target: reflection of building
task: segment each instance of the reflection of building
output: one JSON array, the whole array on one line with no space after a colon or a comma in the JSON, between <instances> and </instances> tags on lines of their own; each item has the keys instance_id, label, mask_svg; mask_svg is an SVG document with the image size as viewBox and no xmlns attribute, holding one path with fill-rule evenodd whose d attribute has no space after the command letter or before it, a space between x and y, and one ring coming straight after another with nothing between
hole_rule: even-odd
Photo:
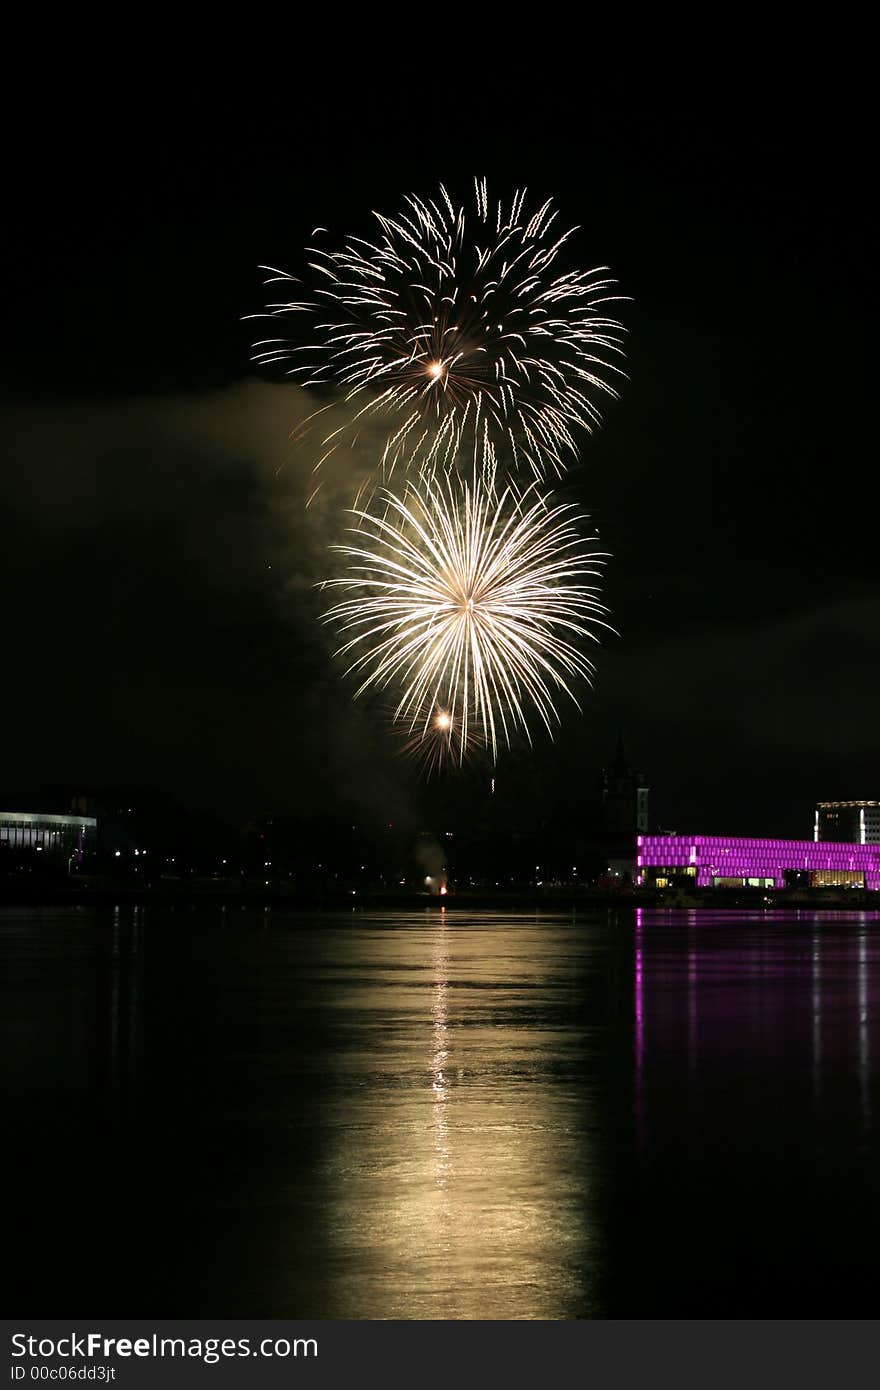
<instances>
[{"instance_id":1,"label":"reflection of building","mask_svg":"<svg viewBox=\"0 0 880 1390\"><path fill-rule=\"evenodd\" d=\"M58 815L17 812L0 812L0 853L16 858L40 853L53 861L81 862L83 855L94 851L97 824L94 818L78 815Z\"/></svg>"},{"instance_id":2,"label":"reflection of building","mask_svg":"<svg viewBox=\"0 0 880 1390\"><path fill-rule=\"evenodd\" d=\"M843 842L863 844L880 844L880 801L832 801L818 803L815 813L814 840L822 842Z\"/></svg>"},{"instance_id":3,"label":"reflection of building","mask_svg":"<svg viewBox=\"0 0 880 1390\"><path fill-rule=\"evenodd\" d=\"M812 886L857 887L880 890L880 845L767 839L749 839L699 836L639 836L637 840L637 882L661 888L690 885L700 887L746 886L783 888L789 884L807 882Z\"/></svg>"}]
</instances>

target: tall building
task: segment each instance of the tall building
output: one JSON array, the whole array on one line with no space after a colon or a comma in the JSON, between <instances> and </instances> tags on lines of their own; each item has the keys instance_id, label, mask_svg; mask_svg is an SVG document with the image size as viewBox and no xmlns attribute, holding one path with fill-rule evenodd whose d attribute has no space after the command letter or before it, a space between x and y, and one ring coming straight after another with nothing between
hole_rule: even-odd
<instances>
[{"instance_id":1,"label":"tall building","mask_svg":"<svg viewBox=\"0 0 880 1390\"><path fill-rule=\"evenodd\" d=\"M601 830L609 836L643 834L649 832L649 788L644 774L631 768L626 759L622 736L619 735L614 763L602 770L599 782L599 817Z\"/></svg>"},{"instance_id":2,"label":"tall building","mask_svg":"<svg viewBox=\"0 0 880 1390\"><path fill-rule=\"evenodd\" d=\"M842 842L860 844L880 844L880 801L821 801L816 808L814 820L814 842Z\"/></svg>"},{"instance_id":3,"label":"tall building","mask_svg":"<svg viewBox=\"0 0 880 1390\"><path fill-rule=\"evenodd\" d=\"M634 883L636 866L635 839L649 831L649 788L644 773L633 769L627 761L622 737L618 736L615 760L602 770L598 781L597 812L592 843L584 846L583 857L588 873L622 883Z\"/></svg>"}]
</instances>

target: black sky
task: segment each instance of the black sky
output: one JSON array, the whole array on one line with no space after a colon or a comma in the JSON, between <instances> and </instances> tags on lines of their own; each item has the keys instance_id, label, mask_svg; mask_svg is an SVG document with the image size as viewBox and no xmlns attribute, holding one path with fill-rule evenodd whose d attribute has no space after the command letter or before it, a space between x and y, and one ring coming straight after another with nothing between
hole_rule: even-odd
<instances>
[{"instance_id":1,"label":"black sky","mask_svg":"<svg viewBox=\"0 0 880 1390\"><path fill-rule=\"evenodd\" d=\"M669 828L807 834L816 798L880 796L878 474L874 433L877 301L872 111L859 71L765 57L721 71L636 73L624 63L596 82L571 65L492 66L478 78L371 64L287 80L215 77L195 82L45 76L21 120L30 75L12 92L0 342L5 481L2 529L3 716L7 736L0 799L51 787L148 786L238 812L310 805L432 822L456 790L422 789L390 750L370 711L353 708L315 620L325 530L302 524L303 460L288 455L287 432L304 408L296 391L251 373L244 315L261 305L259 262L297 269L311 227L365 229L371 209L394 210L402 193L445 183L465 195L476 172L500 193L525 184L579 226L583 259L610 265L627 295L629 381L568 482L613 552L606 593L620 634L599 653L596 692L567 714L558 741L501 763L497 781L527 817L549 807L576 819L619 729L652 782L659 821Z\"/></svg>"}]
</instances>

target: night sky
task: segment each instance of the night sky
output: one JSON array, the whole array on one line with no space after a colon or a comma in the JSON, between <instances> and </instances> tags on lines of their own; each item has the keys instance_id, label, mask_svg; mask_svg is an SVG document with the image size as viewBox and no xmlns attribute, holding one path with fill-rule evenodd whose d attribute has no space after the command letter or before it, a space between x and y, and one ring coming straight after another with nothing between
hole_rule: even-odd
<instances>
[{"instance_id":1,"label":"night sky","mask_svg":"<svg viewBox=\"0 0 880 1390\"><path fill-rule=\"evenodd\" d=\"M19 89L6 94L18 114L3 176L9 203L3 247L0 401L5 481L0 538L4 753L0 801L28 802L106 787L142 788L234 817L285 810L409 816L415 826L466 815L480 767L452 784L423 787L389 744L377 709L354 707L317 617L326 546L339 520L331 506L303 522L306 462L288 448L288 431L308 409L299 390L250 368L248 314L262 306L260 262L299 272L311 228L367 231L370 209L394 212L404 191L432 191L439 179L466 199L476 173L499 195L526 184L536 198L555 197L584 262L609 264L627 296L628 380L565 486L590 511L611 554L605 593L619 637L607 639L582 714L568 707L558 739L502 757L495 779L512 817L581 816L619 732L653 787L655 820L668 829L809 836L816 799L880 797L880 596L875 428L877 282L874 225L867 213L876 171L869 97L858 72L837 71L833 92L810 65L768 61L700 80L614 68L600 82L551 63L431 77L422 64L379 73L374 64L290 79L241 77L169 80L46 75L24 121Z\"/></svg>"}]
</instances>

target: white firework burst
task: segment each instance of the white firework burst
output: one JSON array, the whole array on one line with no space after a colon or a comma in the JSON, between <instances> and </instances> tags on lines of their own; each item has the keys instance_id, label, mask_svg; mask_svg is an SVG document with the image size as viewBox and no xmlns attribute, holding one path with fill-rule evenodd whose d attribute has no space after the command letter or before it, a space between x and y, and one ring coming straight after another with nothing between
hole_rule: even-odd
<instances>
[{"instance_id":1,"label":"white firework burst","mask_svg":"<svg viewBox=\"0 0 880 1390\"><path fill-rule=\"evenodd\" d=\"M440 752L460 762L475 743L488 748L493 758L517 731L530 739L529 720L535 715L551 734L559 719L554 699L562 693L578 704L575 684L591 680L595 668L578 643L598 640L598 629L610 629L596 586L606 555L596 549L577 507L540 495L534 483L516 498L508 487L498 494L475 478L467 483L454 472L434 485L410 482L400 494L382 488L370 509L354 508L353 540L333 548L347 559L346 575L326 582L348 595L324 615L345 637L337 654L350 658L348 672L360 676L357 696L371 688L394 691L393 717L415 741L441 743Z\"/></svg>"},{"instance_id":2,"label":"white firework burst","mask_svg":"<svg viewBox=\"0 0 880 1390\"><path fill-rule=\"evenodd\" d=\"M398 217L375 214L379 231L373 240L350 237L340 250L309 248L316 285L297 297L269 303L265 315L274 320L305 313L310 324L309 343L282 337L263 338L254 345L254 361L281 364L305 387L333 384L355 408L353 422L322 437L319 462L369 424L378 428L380 473L387 480L397 466L421 472L428 480L460 460L490 479L500 465L535 479L561 473L578 448L577 434L600 424L599 397L616 395L615 380L622 376L623 326L607 312L616 299L606 266L563 270L560 262L576 228L560 232L551 200L527 213L525 189L490 207L485 180L477 180L473 210L455 206L442 184L436 197L408 196ZM267 266L268 283L299 283L285 272ZM319 409L307 422L312 429L324 412Z\"/></svg>"}]
</instances>

